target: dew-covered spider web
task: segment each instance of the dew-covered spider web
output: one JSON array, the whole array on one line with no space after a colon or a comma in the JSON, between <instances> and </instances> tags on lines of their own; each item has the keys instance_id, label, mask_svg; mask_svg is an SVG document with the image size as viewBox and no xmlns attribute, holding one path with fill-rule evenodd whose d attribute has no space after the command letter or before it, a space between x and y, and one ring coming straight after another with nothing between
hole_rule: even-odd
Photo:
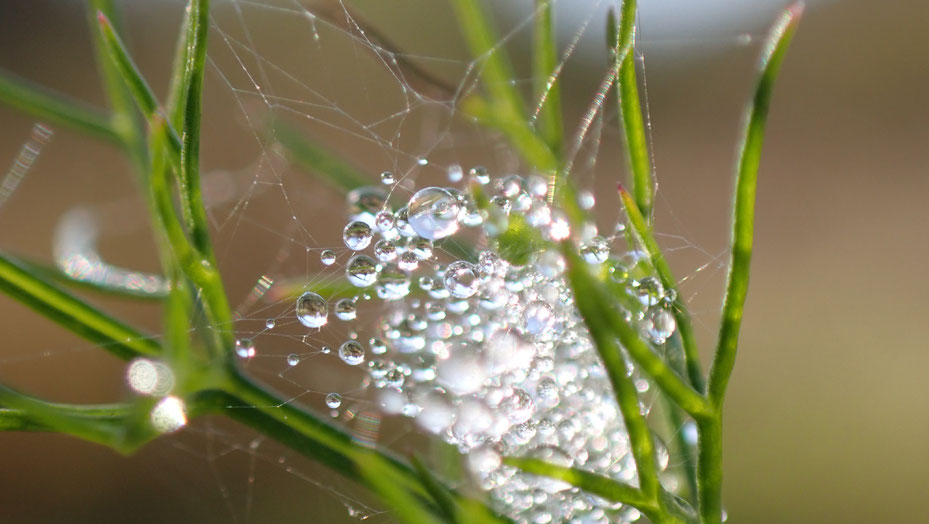
<instances>
[{"instance_id":1,"label":"dew-covered spider web","mask_svg":"<svg viewBox=\"0 0 929 524\"><path fill-rule=\"evenodd\" d=\"M635 483L635 469L615 401L564 280L564 259L550 249L520 264L503 262L492 241L518 215L549 241L567 237L567 219L551 204L549 179L524 160L501 132L483 126L463 110L463 101L480 92L485 57L471 58L445 2L330 2L215 0L210 29L203 132L204 194L219 262L234 310L236 350L246 373L285 393L287 400L334 420L363 445L423 456L445 478L487 493L495 507L521 521L635 521L639 512L581 494L567 485L519 475L500 464L501 454L525 455L583 467ZM582 258L592 263L617 260L615 282L632 290L631 318L659 349L676 330L668 306L676 298L653 277L635 274L643 254L628 245L615 186L626 179L611 66L605 43L605 14L614 1L555 1L559 53L552 79L562 88L566 163L584 206L597 218L580 235ZM219 492L227 512L219 520L239 522L275 520L314 521L314 516L288 514L288 505L306 509L300 493L312 493L324 521L392 521L385 509L364 491L267 438L218 419L196 421L165 443L161 456L187 457L209 469L209 489ZM71 276L143 294L163 294L166 284L157 273L126 268L100 247L145 230L145 219L129 197L101 202L78 202L57 220L52 252L57 265ZM659 29L663 19L656 14L654 36L647 10L639 18L636 59L651 148L654 152L646 57L686 46L731 48L751 44L758 31L736 23L715 36ZM707 251L691 240L688 226L663 205L661 159L654 157L658 183L656 207L671 220L658 224L659 240L671 256L684 251L696 264L676 269L684 303L704 292L724 266L726 251ZM539 12L529 1L494 7L499 39L494 53L507 53L514 66L514 86L524 94L529 119L538 118L542 101L531 99L530 36ZM42 147L54 147L51 128L38 124L0 187L0 207L11 198ZM662 444L658 453L668 487L678 488L680 467ZM630 367L647 413L658 400L645 376ZM32 350L6 357L1 366L37 357ZM173 23L162 23L158 39L173 40ZM93 350L82 344L73 349L50 349L49 355ZM708 332L703 311L693 311L698 330ZM265 489L269 470L284 491ZM480 208L476 186L487 196L489 208ZM137 21L129 3L129 32ZM180 12L176 2L158 8ZM42 177L41 162L29 176ZM670 436L689 428L670 428Z\"/></svg>"}]
</instances>

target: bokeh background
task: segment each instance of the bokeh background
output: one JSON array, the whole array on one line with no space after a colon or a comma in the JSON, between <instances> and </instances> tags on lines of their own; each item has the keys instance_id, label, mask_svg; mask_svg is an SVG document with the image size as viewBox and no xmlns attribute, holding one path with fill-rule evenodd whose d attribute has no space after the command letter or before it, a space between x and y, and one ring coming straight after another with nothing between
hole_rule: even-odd
<instances>
[{"instance_id":1,"label":"bokeh background","mask_svg":"<svg viewBox=\"0 0 929 524\"><path fill-rule=\"evenodd\" d=\"M725 502L732 522L918 522L929 516L929 345L926 262L929 257L929 97L929 3L912 0L846 0L811 4L777 84L761 168L753 274L739 358L725 411ZM446 105L417 105L407 112L397 82L345 28L318 23L319 43L303 10L346 20L340 3L275 3L284 11L216 0L204 123L204 166L212 173L213 217L224 274L234 303L243 301L259 276L270 271L299 278L318 270L314 248L338 245L342 208L337 194L287 165L255 138L268 107L256 94L255 81L284 99L309 100L307 85L327 94L341 111L327 112L284 101L284 115L370 172L412 170L414 156L427 153L434 165L484 163L500 171L517 167L493 135L458 121ZM390 519L363 509L371 500L345 481L234 425L207 419L126 459L102 448L53 435L0 434L0 519L4 522L343 522L357 510L379 523ZM733 160L743 106L749 96L758 38L778 4L710 2L701 17L661 0L643 0L641 38L659 189L657 225L696 317L703 348L712 346L723 283ZM0 249L50 260L54 227L64 212L80 204L95 209L103 222L101 250L116 264L156 271L158 263L129 167L113 149L59 128L15 194L0 209ZM4 297L0 299L0 380L55 400L96 403L124 398L123 365ZM62 0L0 1L0 67L98 105L102 103L82 3ZM445 2L360 0L345 3L369 27L435 76L456 86L466 71L467 55ZM165 85L182 4L167 2L122 2L133 52L154 85ZM293 372L282 373L291 338L284 337L254 371L318 410L325 391L347 390L359 377L319 356L309 359ZM596 44L603 23L595 18L562 77L571 129L592 98L606 58ZM624 175L614 112L609 106L595 165L579 167L579 178L596 190L606 224L616 216L611 188ZM0 165L13 163L35 120L0 107ZM341 131L401 109L407 117L374 130L380 136L399 136L390 151ZM119 316L158 333L160 320L152 305L94 298ZM515 57L526 57L525 35L517 30L527 15L516 1L497 8L501 26L516 30L506 44ZM419 441L407 422L385 421L381 436L399 449ZM588 11L564 1L558 18L567 44ZM287 306L273 303L261 312L248 311L237 330L260 333L264 317L283 314ZM416 180L439 179L438 169L412 173ZM438 128L447 135L437 147L427 147ZM263 63L265 77L245 78Z\"/></svg>"}]
</instances>

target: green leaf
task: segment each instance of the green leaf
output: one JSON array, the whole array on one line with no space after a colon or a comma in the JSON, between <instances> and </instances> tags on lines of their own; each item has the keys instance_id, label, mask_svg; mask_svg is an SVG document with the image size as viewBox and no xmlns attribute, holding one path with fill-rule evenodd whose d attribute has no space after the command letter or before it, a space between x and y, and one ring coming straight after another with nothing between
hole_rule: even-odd
<instances>
[{"instance_id":1,"label":"green leaf","mask_svg":"<svg viewBox=\"0 0 929 524\"><path fill-rule=\"evenodd\" d=\"M677 283L664 256L653 235L650 227L631 196L621 185L619 191L621 201L633 232L639 243L648 254L662 284L665 289L674 291L675 297L672 308L681 340L688 377L692 386L699 392L703 392L705 388L704 378L695 337L689 312L677 287Z\"/></svg>"},{"instance_id":2,"label":"green leaf","mask_svg":"<svg viewBox=\"0 0 929 524\"><path fill-rule=\"evenodd\" d=\"M6 256L0 254L0 290L31 308L37 312L79 335L93 342L118 357L126 360L140 355L157 356L161 351L160 345L151 338L120 322L62 290L45 281L42 277L21 266Z\"/></svg>"},{"instance_id":3,"label":"green leaf","mask_svg":"<svg viewBox=\"0 0 929 524\"><path fill-rule=\"evenodd\" d=\"M110 117L101 111L89 107L82 102L44 88L6 71L0 71L0 102L27 113L47 122L69 127L74 130L107 141L122 145L125 141L112 123Z\"/></svg>"},{"instance_id":4,"label":"green leaf","mask_svg":"<svg viewBox=\"0 0 929 524\"><path fill-rule=\"evenodd\" d=\"M743 310L748 288L750 264L753 244L755 201L757 177L767 117L774 84L803 10L803 3L793 3L782 15L770 32L759 62L758 79L753 100L748 109L739 154L733 212L730 262L718 342L710 374L708 390L710 401L720 406L734 365Z\"/></svg>"},{"instance_id":5,"label":"green leaf","mask_svg":"<svg viewBox=\"0 0 929 524\"><path fill-rule=\"evenodd\" d=\"M536 129L553 153L558 157L563 151L563 131L559 68L557 60L557 50L552 13L553 0L535 0L536 7L532 54L533 64L533 100L537 104Z\"/></svg>"},{"instance_id":6,"label":"green leaf","mask_svg":"<svg viewBox=\"0 0 929 524\"><path fill-rule=\"evenodd\" d=\"M622 0L621 17L618 24L611 10L608 20L608 37L613 59L618 61L617 68L618 80L616 89L621 120L623 124L626 156L630 167L632 187L636 203L647 221L651 214L654 189L654 184L642 109L638 91L634 54L636 0ZM630 48L630 52L621 52L626 47Z\"/></svg>"}]
</instances>

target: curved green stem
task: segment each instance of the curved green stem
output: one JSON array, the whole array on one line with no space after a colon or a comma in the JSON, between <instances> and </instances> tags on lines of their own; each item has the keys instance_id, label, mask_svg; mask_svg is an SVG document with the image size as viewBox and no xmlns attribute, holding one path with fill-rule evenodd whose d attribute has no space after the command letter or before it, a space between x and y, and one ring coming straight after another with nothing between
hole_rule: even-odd
<instances>
[{"instance_id":1,"label":"curved green stem","mask_svg":"<svg viewBox=\"0 0 929 524\"><path fill-rule=\"evenodd\" d=\"M157 356L161 351L159 344L150 337L141 333L113 318L66 292L45 281L41 276L35 274L3 255L0 255L0 290L31 308L40 314L56 322L77 334L95 343L118 357L126 360L138 356Z\"/></svg>"},{"instance_id":2,"label":"curved green stem","mask_svg":"<svg viewBox=\"0 0 929 524\"><path fill-rule=\"evenodd\" d=\"M619 190L620 198L632 229L639 242L648 254L649 258L657 273L662 284L666 290L673 290L675 297L672 307L678 330L681 339L687 374L691 384L698 392L703 393L705 389L705 382L691 319L687 308L683 301L675 279L665 258L652 233L651 228L631 195L620 185Z\"/></svg>"}]
</instances>

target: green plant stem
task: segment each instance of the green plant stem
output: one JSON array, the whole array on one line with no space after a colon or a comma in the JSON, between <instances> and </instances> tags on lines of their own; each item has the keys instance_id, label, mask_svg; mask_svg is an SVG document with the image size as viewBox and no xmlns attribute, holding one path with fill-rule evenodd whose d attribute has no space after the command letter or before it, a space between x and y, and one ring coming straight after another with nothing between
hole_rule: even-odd
<instances>
[{"instance_id":1,"label":"green plant stem","mask_svg":"<svg viewBox=\"0 0 929 524\"><path fill-rule=\"evenodd\" d=\"M481 125L501 131L527 162L543 173L557 173L559 169L559 161L543 140L520 120L513 120L498 111L493 104L481 96L472 95L461 101L461 110L477 120Z\"/></svg>"},{"instance_id":2,"label":"green plant stem","mask_svg":"<svg viewBox=\"0 0 929 524\"><path fill-rule=\"evenodd\" d=\"M222 282L215 265L206 262L189 242L174 210L167 170L164 161L167 155L164 145L167 137L167 125L162 115L156 114L152 120L152 128L150 134L152 165L150 172L149 196L152 207L156 210L159 223L173 252L174 257L184 274L197 286L206 314L209 318L215 339L214 355L224 351L228 358L232 358L232 344L225 334L231 326L231 315Z\"/></svg>"},{"instance_id":3,"label":"green plant stem","mask_svg":"<svg viewBox=\"0 0 929 524\"><path fill-rule=\"evenodd\" d=\"M527 125L527 121L525 108L520 94L513 82L515 77L511 66L492 26L489 14L481 6L478 0L453 0L452 4L454 8L463 34L473 57L481 61L482 67L481 78L493 106L502 113L500 117Z\"/></svg>"},{"instance_id":4,"label":"green plant stem","mask_svg":"<svg viewBox=\"0 0 929 524\"><path fill-rule=\"evenodd\" d=\"M532 53L533 61L533 100L538 105L536 109L536 130L557 158L563 154L563 129L560 88L557 59L557 50L552 13L553 0L536 0L536 6Z\"/></svg>"},{"instance_id":5,"label":"green plant stem","mask_svg":"<svg viewBox=\"0 0 929 524\"><path fill-rule=\"evenodd\" d=\"M160 346L151 337L144 335L49 283L5 256L0 255L0 290L28 306L42 315L83 337L97 344L118 357L126 360L138 356L157 356L161 351Z\"/></svg>"},{"instance_id":6,"label":"green plant stem","mask_svg":"<svg viewBox=\"0 0 929 524\"><path fill-rule=\"evenodd\" d=\"M775 80L803 10L803 3L795 3L785 11L770 33L759 63L759 77L753 100L747 114L743 140L739 155L732 224L731 255L717 348L709 379L709 397L714 404L721 405L735 360L743 309L747 293L753 241L755 197L757 185L757 177L767 117Z\"/></svg>"},{"instance_id":7,"label":"green plant stem","mask_svg":"<svg viewBox=\"0 0 929 524\"><path fill-rule=\"evenodd\" d=\"M721 523L722 515L721 491L722 475L722 407L726 390L735 361L743 309L747 294L753 239L754 211L757 176L768 110L775 80L803 10L803 3L795 3L785 11L770 32L759 62L759 74L754 97L747 113L743 142L739 153L732 225L732 247L718 343L709 375L708 399L718 413L714 419L697 420L700 446L698 462L698 477L701 518L708 524Z\"/></svg>"},{"instance_id":8,"label":"green plant stem","mask_svg":"<svg viewBox=\"0 0 929 524\"><path fill-rule=\"evenodd\" d=\"M22 430L20 427L34 431L47 431L66 434L91 442L107 446L123 453L129 453L154 435L153 431L133 431L127 423L133 415L131 406L124 404L85 406L51 403L23 394L0 384L0 404L13 410L6 413L17 424L11 429Z\"/></svg>"},{"instance_id":9,"label":"green plant stem","mask_svg":"<svg viewBox=\"0 0 929 524\"><path fill-rule=\"evenodd\" d=\"M631 448L636 464L640 487L647 500L655 500L658 494L659 484L655 462L654 445L651 432L639 406L638 394L627 372L627 367L620 350L614 340L609 320L604 316L601 307L594 301L583 299L597 294L595 280L589 275L586 263L581 260L572 244L565 244L563 252L568 264L568 277L575 295L577 306L587 326L608 375L629 436Z\"/></svg>"},{"instance_id":10,"label":"green plant stem","mask_svg":"<svg viewBox=\"0 0 929 524\"><path fill-rule=\"evenodd\" d=\"M632 506L642 511L651 518L658 509L653 500L646 496L641 489L617 481L608 477L579 469L559 466L543 460L518 457L505 457L504 463L526 472L564 481L580 488L590 493L611 501Z\"/></svg>"},{"instance_id":11,"label":"green plant stem","mask_svg":"<svg viewBox=\"0 0 929 524\"><path fill-rule=\"evenodd\" d=\"M88 107L81 102L51 91L5 71L0 71L0 102L51 123L66 126L72 129L106 141L121 145L123 144L123 138L118 129L113 125L109 116L101 111Z\"/></svg>"},{"instance_id":12,"label":"green plant stem","mask_svg":"<svg viewBox=\"0 0 929 524\"><path fill-rule=\"evenodd\" d=\"M663 286L667 290L673 290L675 297L672 307L681 340L684 358L688 377L693 388L702 393L705 389L704 378L698 350L690 316L687 308L683 301L675 279L665 258L652 233L651 229L631 195L620 185L619 190L620 198L633 231L640 243L648 254L650 260L656 271Z\"/></svg>"},{"instance_id":13,"label":"green plant stem","mask_svg":"<svg viewBox=\"0 0 929 524\"><path fill-rule=\"evenodd\" d=\"M704 418L714 416L714 410L705 397L689 386L641 337L634 327L627 322L616 308L602 288L591 285L590 295L579 298L577 302L596 304L608 321L608 327L620 340L623 346L643 369L673 401L692 416Z\"/></svg>"},{"instance_id":14,"label":"green plant stem","mask_svg":"<svg viewBox=\"0 0 929 524\"><path fill-rule=\"evenodd\" d=\"M626 157L630 168L632 186L636 203L648 222L651 215L654 190L654 183L650 156L648 151L647 138L638 90L634 57L634 52L623 53L619 51L627 46L634 48L635 34L636 0L622 0L617 36L613 46L613 58L618 61L617 73L618 77L616 89L624 133Z\"/></svg>"},{"instance_id":15,"label":"green plant stem","mask_svg":"<svg viewBox=\"0 0 929 524\"><path fill-rule=\"evenodd\" d=\"M362 460L376 460L395 473L398 483L417 496L428 496L412 467L383 452L370 450L355 443L351 435L327 423L292 403L273 394L235 370L230 368L221 388L226 392L226 401L233 399L238 400L220 406L223 413L283 442L299 452L317 460L350 478L364 482L363 476L357 463Z\"/></svg>"},{"instance_id":16,"label":"green plant stem","mask_svg":"<svg viewBox=\"0 0 929 524\"><path fill-rule=\"evenodd\" d=\"M0 431L31 432L42 432L51 431L48 427L32 418L28 412L18 409L0 408Z\"/></svg>"}]
</instances>

